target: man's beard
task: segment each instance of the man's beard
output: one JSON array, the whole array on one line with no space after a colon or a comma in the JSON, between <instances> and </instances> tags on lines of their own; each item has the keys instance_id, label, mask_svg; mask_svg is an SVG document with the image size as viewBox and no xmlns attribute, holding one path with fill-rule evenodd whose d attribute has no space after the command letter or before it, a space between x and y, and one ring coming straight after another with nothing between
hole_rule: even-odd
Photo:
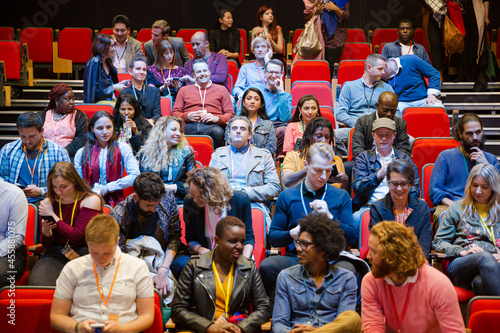
<instances>
[{"instance_id":1,"label":"man's beard","mask_svg":"<svg viewBox=\"0 0 500 333\"><path fill-rule=\"evenodd\" d=\"M482 150L483 150L485 143L485 138L484 133L479 140L469 141L463 140L462 138L461 143L462 147L467 154L470 154L476 151L471 150L473 149L471 148L476 147ZM479 143L479 145L478 146L474 146L473 143Z\"/></svg>"},{"instance_id":2,"label":"man's beard","mask_svg":"<svg viewBox=\"0 0 500 333\"><path fill-rule=\"evenodd\" d=\"M144 217L149 217L155 213L153 212L147 212L143 210L142 210L137 204L136 209L138 215L142 215Z\"/></svg>"},{"instance_id":3,"label":"man's beard","mask_svg":"<svg viewBox=\"0 0 500 333\"><path fill-rule=\"evenodd\" d=\"M384 261L382 261L381 264L379 264L377 265L372 262L371 261L372 267L372 271L371 271L374 278L382 278L390 274L391 273L391 269L389 265Z\"/></svg>"}]
</instances>

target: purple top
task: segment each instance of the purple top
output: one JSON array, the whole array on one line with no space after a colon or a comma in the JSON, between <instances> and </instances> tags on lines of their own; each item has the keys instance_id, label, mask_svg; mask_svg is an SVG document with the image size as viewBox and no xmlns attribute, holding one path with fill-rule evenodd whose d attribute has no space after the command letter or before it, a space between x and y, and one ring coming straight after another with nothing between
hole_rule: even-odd
<instances>
[{"instance_id":1,"label":"purple top","mask_svg":"<svg viewBox=\"0 0 500 333\"><path fill-rule=\"evenodd\" d=\"M179 78L185 75L186 71L184 67L178 66L175 68L171 70L167 69L162 70L158 69L155 65L152 65L147 68L159 83L163 85L165 80L165 78L174 77L179 77ZM169 86L173 88L172 80Z\"/></svg>"}]
</instances>

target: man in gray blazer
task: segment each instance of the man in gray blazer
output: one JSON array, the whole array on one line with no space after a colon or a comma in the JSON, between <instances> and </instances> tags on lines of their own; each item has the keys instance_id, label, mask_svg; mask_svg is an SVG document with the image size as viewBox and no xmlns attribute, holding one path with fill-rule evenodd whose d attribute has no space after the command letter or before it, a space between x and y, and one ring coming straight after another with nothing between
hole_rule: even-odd
<instances>
[{"instance_id":1,"label":"man in gray blazer","mask_svg":"<svg viewBox=\"0 0 500 333\"><path fill-rule=\"evenodd\" d=\"M149 66L155 63L156 57L156 47L162 40L167 40L173 44L175 50L176 60L176 64L183 67L186 62L190 60L190 57L185 46L182 38L170 37L171 29L169 23L164 20L158 20L153 23L152 28L152 39L145 43L144 46L145 55L147 59L147 65Z\"/></svg>"},{"instance_id":2,"label":"man in gray blazer","mask_svg":"<svg viewBox=\"0 0 500 333\"><path fill-rule=\"evenodd\" d=\"M127 73L127 69L130 62L136 55L144 56L141 42L129 36L130 32L130 25L128 17L124 15L118 15L113 18L112 24L113 30L113 37L115 44L115 51L113 59L113 64L117 69L119 73Z\"/></svg>"}]
</instances>

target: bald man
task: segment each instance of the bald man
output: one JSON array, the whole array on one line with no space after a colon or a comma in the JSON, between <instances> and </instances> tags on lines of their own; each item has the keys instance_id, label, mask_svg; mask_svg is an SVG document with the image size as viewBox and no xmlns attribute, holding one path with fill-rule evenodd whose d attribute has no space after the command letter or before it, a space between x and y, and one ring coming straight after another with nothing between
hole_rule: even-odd
<instances>
[{"instance_id":1,"label":"bald man","mask_svg":"<svg viewBox=\"0 0 500 333\"><path fill-rule=\"evenodd\" d=\"M394 120L396 124L396 137L393 144L394 148L411 157L411 148L407 131L407 125L406 121L399 117L395 117L398 105L398 97L395 93L388 91L381 93L376 104L377 112L367 115L362 116L357 120L353 134L352 149L354 159L362 152L373 148L374 144L372 133L372 124L376 119L385 117Z\"/></svg>"},{"instance_id":2,"label":"bald man","mask_svg":"<svg viewBox=\"0 0 500 333\"><path fill-rule=\"evenodd\" d=\"M222 54L210 52L208 36L205 32L196 32L191 39L191 43L194 51L195 59L188 61L185 65L185 69L188 74L180 79L188 84L194 84L195 82L192 69L194 60L202 58L208 63L211 75L210 76L212 83L227 86L228 68L227 58Z\"/></svg>"}]
</instances>

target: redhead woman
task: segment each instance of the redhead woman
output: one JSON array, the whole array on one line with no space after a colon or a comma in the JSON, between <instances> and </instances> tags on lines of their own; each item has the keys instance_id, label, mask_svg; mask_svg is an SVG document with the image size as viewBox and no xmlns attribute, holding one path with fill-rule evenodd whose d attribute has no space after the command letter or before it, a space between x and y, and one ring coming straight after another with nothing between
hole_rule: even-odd
<instances>
[{"instance_id":1,"label":"redhead woman","mask_svg":"<svg viewBox=\"0 0 500 333\"><path fill-rule=\"evenodd\" d=\"M283 46L283 36L282 29L277 23L272 8L267 5L264 5L259 8L257 12L256 22L257 26L252 29L251 36L253 40L256 36L261 36L268 39L271 42L273 53L276 59L282 59L284 51Z\"/></svg>"}]
</instances>

